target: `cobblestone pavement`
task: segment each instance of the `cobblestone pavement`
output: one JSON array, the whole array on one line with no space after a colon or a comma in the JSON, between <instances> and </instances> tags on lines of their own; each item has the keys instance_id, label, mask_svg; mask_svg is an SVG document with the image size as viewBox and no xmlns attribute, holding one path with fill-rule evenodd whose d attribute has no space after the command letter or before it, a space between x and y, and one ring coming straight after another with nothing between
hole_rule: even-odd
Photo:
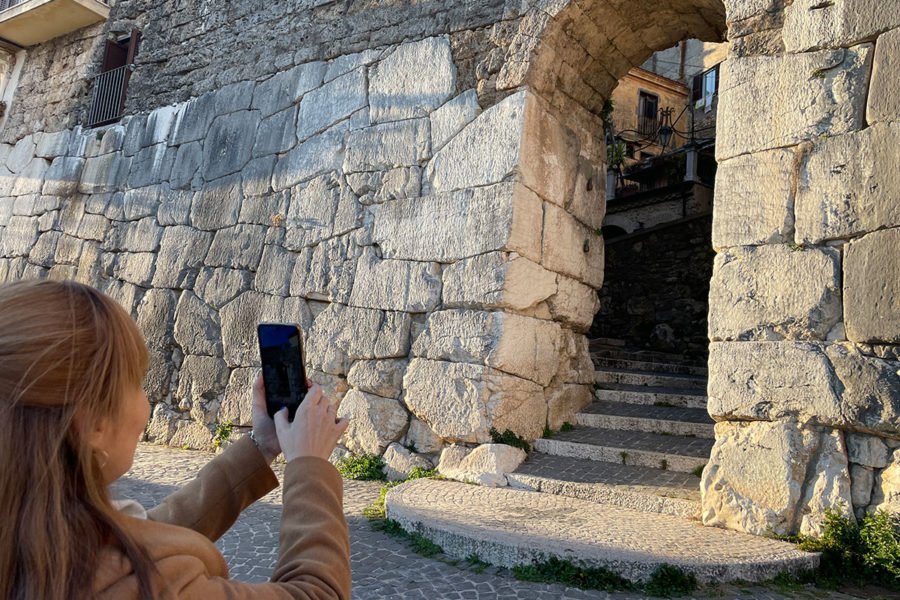
<instances>
[{"instance_id":1,"label":"cobblestone pavement","mask_svg":"<svg viewBox=\"0 0 900 600\"><path fill-rule=\"evenodd\" d=\"M413 552L406 543L373 530L361 512L378 497L380 484L376 482L345 481L345 509L350 529L354 600L410 599L445 600L504 600L605 599L626 600L644 597L639 595L580 590L563 586L517 581L508 571L490 567L480 572L464 563L455 564L441 557L426 558ZM235 525L217 544L227 559L233 579L250 582L267 581L277 556L278 528L281 509L280 487L246 510ZM212 456L206 453L142 445L137 450L133 467L115 486L115 495L136 500L149 508L190 479ZM704 598L779 600L789 598L826 598L841 600L855 597L811 588L780 590L764 586L720 586L702 589L695 597ZM276 474L281 475L276 464Z\"/></svg>"}]
</instances>

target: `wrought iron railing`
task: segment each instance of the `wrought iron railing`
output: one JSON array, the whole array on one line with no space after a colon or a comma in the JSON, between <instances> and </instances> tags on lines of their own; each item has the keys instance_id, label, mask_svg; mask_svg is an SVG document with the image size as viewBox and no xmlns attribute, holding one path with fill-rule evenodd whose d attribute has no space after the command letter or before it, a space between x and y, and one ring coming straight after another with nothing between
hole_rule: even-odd
<instances>
[{"instance_id":1,"label":"wrought iron railing","mask_svg":"<svg viewBox=\"0 0 900 600\"><path fill-rule=\"evenodd\" d=\"M128 65L104 72L94 78L94 82L91 103L86 126L91 127L112 122L121 118L125 99L125 89L131 70Z\"/></svg>"},{"instance_id":2,"label":"wrought iron railing","mask_svg":"<svg viewBox=\"0 0 900 600\"><path fill-rule=\"evenodd\" d=\"M659 127L659 121L657 117L637 116L637 130L643 135L655 135Z\"/></svg>"}]
</instances>

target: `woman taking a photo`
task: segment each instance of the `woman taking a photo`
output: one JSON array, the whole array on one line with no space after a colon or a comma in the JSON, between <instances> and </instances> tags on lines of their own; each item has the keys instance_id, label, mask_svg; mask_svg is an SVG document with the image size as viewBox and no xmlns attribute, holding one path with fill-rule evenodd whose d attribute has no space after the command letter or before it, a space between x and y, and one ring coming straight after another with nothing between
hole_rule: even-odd
<instances>
[{"instance_id":1,"label":"woman taking a photo","mask_svg":"<svg viewBox=\"0 0 900 600\"><path fill-rule=\"evenodd\" d=\"M272 421L266 413L261 378L253 388L253 438L243 438L201 470L196 479L139 519L116 511L107 487L130 468L138 442L148 421L150 408L141 387L149 357L141 333L126 312L108 297L87 286L71 282L34 281L0 286L0 549L0 598L17 600L124 599L350 599L349 539L342 508L342 481L327 459L348 423L338 419L317 385L312 387L291 424L283 410ZM244 584L229 580L225 559L212 543L231 526L242 510L278 485L269 464L282 451L286 460L279 556L270 584Z\"/></svg>"}]
</instances>

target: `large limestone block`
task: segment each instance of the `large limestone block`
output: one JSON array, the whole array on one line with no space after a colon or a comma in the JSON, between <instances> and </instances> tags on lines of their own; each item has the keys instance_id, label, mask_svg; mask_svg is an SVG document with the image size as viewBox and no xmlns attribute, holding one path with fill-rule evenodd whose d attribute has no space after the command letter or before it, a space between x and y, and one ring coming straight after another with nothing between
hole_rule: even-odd
<instances>
[{"instance_id":1,"label":"large limestone block","mask_svg":"<svg viewBox=\"0 0 900 600\"><path fill-rule=\"evenodd\" d=\"M221 324L223 347L223 355L229 366L259 366L259 353L256 326L260 321L280 321L284 301L280 297L268 296L250 291L246 291L223 307L219 314Z\"/></svg>"},{"instance_id":2,"label":"large limestone block","mask_svg":"<svg viewBox=\"0 0 900 600\"><path fill-rule=\"evenodd\" d=\"M719 119L717 127L716 155L720 162L739 154L789 146L826 134L836 135L860 129L864 122L865 100L872 55L871 43L844 49L778 56L757 56L731 59L723 63L721 70L722 83L719 93Z\"/></svg>"},{"instance_id":3,"label":"large limestone block","mask_svg":"<svg viewBox=\"0 0 900 600\"><path fill-rule=\"evenodd\" d=\"M241 170L248 162L252 151L260 121L260 113L256 111L240 111L218 117L213 121L203 147L203 158L200 171L205 181L212 181Z\"/></svg>"},{"instance_id":4,"label":"large limestone block","mask_svg":"<svg viewBox=\"0 0 900 600\"><path fill-rule=\"evenodd\" d=\"M547 385L558 369L562 338L561 328L554 322L531 318L511 313L464 310L444 310L430 313L425 329L412 346L413 355L431 359L481 364L534 381L541 385Z\"/></svg>"},{"instance_id":5,"label":"large limestone block","mask_svg":"<svg viewBox=\"0 0 900 600\"><path fill-rule=\"evenodd\" d=\"M174 326L174 317L177 299L175 293L170 290L152 289L147 292L138 304L136 321L148 346L154 349L167 350L172 348L172 330Z\"/></svg>"},{"instance_id":6,"label":"large limestone block","mask_svg":"<svg viewBox=\"0 0 900 600\"><path fill-rule=\"evenodd\" d=\"M28 255L38 238L38 225L37 220L30 217L18 216L14 216L10 218L9 223L3 231L0 240L0 248L4 257L12 257Z\"/></svg>"},{"instance_id":7,"label":"large limestone block","mask_svg":"<svg viewBox=\"0 0 900 600\"><path fill-rule=\"evenodd\" d=\"M113 153L86 160L78 187L79 194L91 194L113 192L124 186L131 166L132 159L124 156L120 153Z\"/></svg>"},{"instance_id":8,"label":"large limestone block","mask_svg":"<svg viewBox=\"0 0 900 600\"><path fill-rule=\"evenodd\" d=\"M891 458L890 465L876 475L870 505L868 511L873 512L883 510L893 514L900 514L900 450L895 450Z\"/></svg>"},{"instance_id":9,"label":"large limestone block","mask_svg":"<svg viewBox=\"0 0 900 600\"><path fill-rule=\"evenodd\" d=\"M444 305L449 308L507 308L519 311L527 311L557 293L557 274L521 256L498 252L491 252L455 262L443 271L444 286L443 295Z\"/></svg>"},{"instance_id":10,"label":"large limestone block","mask_svg":"<svg viewBox=\"0 0 900 600\"><path fill-rule=\"evenodd\" d=\"M160 186L146 186L148 187L134 188L130 189L125 192L122 200L124 217L125 220L136 220L151 216L155 216L158 210L160 194Z\"/></svg>"},{"instance_id":11,"label":"large limestone block","mask_svg":"<svg viewBox=\"0 0 900 600\"><path fill-rule=\"evenodd\" d=\"M428 454L434 454L441 451L443 446L443 442L440 437L436 435L429 425L412 415L405 439L404 444L410 448L414 448L416 452Z\"/></svg>"},{"instance_id":12,"label":"large limestone block","mask_svg":"<svg viewBox=\"0 0 900 600\"><path fill-rule=\"evenodd\" d=\"M890 454L889 448L881 438L874 436L862 434L848 433L845 435L848 452L848 458L850 462L872 468L884 468L888 466Z\"/></svg>"},{"instance_id":13,"label":"large limestone block","mask_svg":"<svg viewBox=\"0 0 900 600\"><path fill-rule=\"evenodd\" d=\"M842 432L838 430L826 430L821 436L819 451L809 470L811 477L804 485L805 490L799 506L797 516L800 520L799 533L820 538L824 530L825 510L832 509L855 522L851 492L851 484L847 452Z\"/></svg>"},{"instance_id":14,"label":"large limestone block","mask_svg":"<svg viewBox=\"0 0 900 600\"><path fill-rule=\"evenodd\" d=\"M358 258L363 250L356 243L352 234L326 240L312 247L303 248L295 262L293 275L290 284L290 294L309 299L348 304L354 281Z\"/></svg>"},{"instance_id":15,"label":"large limestone block","mask_svg":"<svg viewBox=\"0 0 900 600\"><path fill-rule=\"evenodd\" d=\"M780 149L771 151L735 157L719 164L716 177L712 240L714 248L722 248L745 245L757 245L777 243L788 243L792 241L794 196L792 189L794 152Z\"/></svg>"},{"instance_id":16,"label":"large limestone block","mask_svg":"<svg viewBox=\"0 0 900 600\"><path fill-rule=\"evenodd\" d=\"M180 401L185 401L184 406L198 404L208 401L214 401L220 398L226 387L229 373L226 364L221 358L210 356L185 356L179 374L179 383L174 397Z\"/></svg>"},{"instance_id":17,"label":"large limestone block","mask_svg":"<svg viewBox=\"0 0 900 600\"><path fill-rule=\"evenodd\" d=\"M261 82L257 85L253 95L252 108L260 111L263 116L269 116L297 102L308 92L318 87L322 84L327 65L323 62L312 62L299 65L291 69L279 73Z\"/></svg>"},{"instance_id":18,"label":"large limestone block","mask_svg":"<svg viewBox=\"0 0 900 600\"><path fill-rule=\"evenodd\" d=\"M307 93L300 102L297 120L297 139L302 141L327 129L334 124L349 117L355 112L365 107L367 103L365 68L360 68L335 79L320 87Z\"/></svg>"},{"instance_id":19,"label":"large limestone block","mask_svg":"<svg viewBox=\"0 0 900 600\"><path fill-rule=\"evenodd\" d=\"M594 316L600 308L600 301L596 290L571 278L561 275L557 279L557 293L548 299L548 306L553 319L579 332L587 332L593 323Z\"/></svg>"},{"instance_id":20,"label":"large limestone block","mask_svg":"<svg viewBox=\"0 0 900 600\"><path fill-rule=\"evenodd\" d=\"M461 130L479 115L481 111L478 101L476 89L470 89L451 100L430 114L431 123L432 149L436 152L440 149Z\"/></svg>"},{"instance_id":21,"label":"large limestone block","mask_svg":"<svg viewBox=\"0 0 900 600\"><path fill-rule=\"evenodd\" d=\"M430 122L425 118L386 123L353 131L349 135L344 171L350 173L365 171L382 171L400 167L418 166L430 157Z\"/></svg>"},{"instance_id":22,"label":"large limestone block","mask_svg":"<svg viewBox=\"0 0 900 600\"><path fill-rule=\"evenodd\" d=\"M588 385L564 384L554 388L548 388L546 392L548 408L548 427L556 432L566 423L574 424L576 420L576 415L593 401L592 388Z\"/></svg>"},{"instance_id":23,"label":"large limestone block","mask_svg":"<svg viewBox=\"0 0 900 600\"><path fill-rule=\"evenodd\" d=\"M206 424L192 420L178 420L173 423L174 432L167 443L171 447L210 451L214 449L214 437L210 429Z\"/></svg>"},{"instance_id":24,"label":"large limestone block","mask_svg":"<svg viewBox=\"0 0 900 600\"><path fill-rule=\"evenodd\" d=\"M793 420L801 423L826 424L834 426L849 425L842 401L840 390L841 386L823 345L798 342L727 342L710 344L708 398L708 411L715 419L732 419L776 421L781 420Z\"/></svg>"},{"instance_id":25,"label":"large limestone block","mask_svg":"<svg viewBox=\"0 0 900 600\"><path fill-rule=\"evenodd\" d=\"M252 388L259 373L259 369L253 368L240 368L233 370L226 388L223 400L217 416L219 422L224 423L228 422L236 426L252 426Z\"/></svg>"},{"instance_id":26,"label":"large limestone block","mask_svg":"<svg viewBox=\"0 0 900 600\"><path fill-rule=\"evenodd\" d=\"M218 310L242 293L249 289L252 277L250 272L223 268L204 268L199 271L193 288L195 293L207 304Z\"/></svg>"},{"instance_id":27,"label":"large limestone block","mask_svg":"<svg viewBox=\"0 0 900 600\"><path fill-rule=\"evenodd\" d=\"M142 149L133 157L127 181L127 187L143 187L169 180L174 162L177 156L177 150L169 147L163 142L155 145Z\"/></svg>"},{"instance_id":28,"label":"large limestone block","mask_svg":"<svg viewBox=\"0 0 900 600\"><path fill-rule=\"evenodd\" d=\"M288 296L292 276L297 255L277 245L266 245L261 257L254 282L254 289L264 293L281 296Z\"/></svg>"},{"instance_id":29,"label":"large limestone block","mask_svg":"<svg viewBox=\"0 0 900 600\"><path fill-rule=\"evenodd\" d=\"M405 357L409 352L411 319L409 314L360 308L332 303L315 317L306 344L306 358L311 368L333 375L346 375L353 361L362 360Z\"/></svg>"},{"instance_id":30,"label":"large limestone block","mask_svg":"<svg viewBox=\"0 0 900 600\"><path fill-rule=\"evenodd\" d=\"M416 469L423 471L427 471L433 468L432 462L425 458L412 452L398 443L394 442L389 445L383 456L385 466L384 471L388 481L402 481L407 479L412 471Z\"/></svg>"},{"instance_id":31,"label":"large limestone block","mask_svg":"<svg viewBox=\"0 0 900 600\"><path fill-rule=\"evenodd\" d=\"M337 413L339 417L347 418L350 424L339 443L355 454L363 454L382 455L389 444L401 438L408 424L409 415L399 401L364 393L357 390L350 390L343 398Z\"/></svg>"},{"instance_id":32,"label":"large limestone block","mask_svg":"<svg viewBox=\"0 0 900 600\"><path fill-rule=\"evenodd\" d=\"M144 287L150 286L154 273L156 255L151 252L141 252L137 253L123 252L118 255L113 266L113 276L119 279ZM61 269L57 272L65 273L70 271ZM67 276L63 279L68 279L72 277ZM74 267L71 271L75 271Z\"/></svg>"},{"instance_id":33,"label":"large limestone block","mask_svg":"<svg viewBox=\"0 0 900 600\"><path fill-rule=\"evenodd\" d=\"M592 386L595 378L595 367L591 358L588 338L582 334L563 328L563 351L561 355L560 366L553 383L565 382Z\"/></svg>"},{"instance_id":34,"label":"large limestone block","mask_svg":"<svg viewBox=\"0 0 900 600\"><path fill-rule=\"evenodd\" d=\"M35 157L15 178L10 195L17 196L22 196L34 194L40 194L44 183L44 178L50 167L50 162L45 159Z\"/></svg>"},{"instance_id":35,"label":"large limestone block","mask_svg":"<svg viewBox=\"0 0 900 600\"><path fill-rule=\"evenodd\" d=\"M35 139L36 146L35 155L43 158L52 159L66 155L67 151L72 140L73 130L62 130L57 132L36 134Z\"/></svg>"},{"instance_id":36,"label":"large limestone block","mask_svg":"<svg viewBox=\"0 0 900 600\"><path fill-rule=\"evenodd\" d=\"M243 197L241 191L241 180L239 176L231 176L211 183L198 192L194 198L190 210L190 224L198 229L211 231L235 225L237 222Z\"/></svg>"},{"instance_id":37,"label":"large limestone block","mask_svg":"<svg viewBox=\"0 0 900 600\"><path fill-rule=\"evenodd\" d=\"M174 337L176 341L182 348L185 354L212 356L220 356L222 352L221 334L219 318L216 312L197 297L193 292L183 291L179 299L175 313Z\"/></svg>"},{"instance_id":38,"label":"large limestone block","mask_svg":"<svg viewBox=\"0 0 900 600\"><path fill-rule=\"evenodd\" d=\"M577 170L575 174L575 182L571 201L566 204L567 211L591 229L601 229L606 212L606 191L604 183L606 179L606 168L605 164L592 161L582 156L577 157Z\"/></svg>"},{"instance_id":39,"label":"large limestone block","mask_svg":"<svg viewBox=\"0 0 900 600\"><path fill-rule=\"evenodd\" d=\"M875 0L841 0L834 2L821 2L817 0L797 0L784 8L785 18L783 33L784 44L788 52L801 52L815 48L845 46L872 38L876 34L891 28L900 26L900 16L893 5Z\"/></svg>"},{"instance_id":40,"label":"large limestone block","mask_svg":"<svg viewBox=\"0 0 900 600\"><path fill-rule=\"evenodd\" d=\"M371 122L376 123L409 119L426 116L451 96L456 89L456 70L451 56L450 43L446 38L429 38L417 42L402 44L378 64L370 69L369 96Z\"/></svg>"},{"instance_id":41,"label":"large limestone block","mask_svg":"<svg viewBox=\"0 0 900 600\"><path fill-rule=\"evenodd\" d=\"M842 317L840 281L840 252L831 248L809 248L796 250L786 245L770 245L758 247L736 247L716 255L710 291L709 337L712 341L762 339L767 340L790 339L823 340Z\"/></svg>"},{"instance_id":42,"label":"large limestone block","mask_svg":"<svg viewBox=\"0 0 900 600\"><path fill-rule=\"evenodd\" d=\"M900 229L895 228L869 234L850 243L846 248L844 263L844 315L847 339L856 342L881 342L891 344L900 343Z\"/></svg>"},{"instance_id":43,"label":"large limestone block","mask_svg":"<svg viewBox=\"0 0 900 600\"><path fill-rule=\"evenodd\" d=\"M526 104L519 161L519 172L521 181L545 200L565 208L572 200L578 165L580 143L576 134L542 106L537 96L529 95Z\"/></svg>"},{"instance_id":44,"label":"large limestone block","mask_svg":"<svg viewBox=\"0 0 900 600\"><path fill-rule=\"evenodd\" d=\"M508 485L506 475L516 470L526 458L527 454L523 450L503 444L482 444L470 452L457 464L452 467L445 461L441 460L445 468L439 472L447 477L461 481L472 482L489 487L504 487Z\"/></svg>"},{"instance_id":45,"label":"large limestone block","mask_svg":"<svg viewBox=\"0 0 900 600\"><path fill-rule=\"evenodd\" d=\"M440 267L435 263L395 260L382 260L376 256L373 249L369 247L363 251L358 262L350 300L351 305L366 308L376 308L414 313L426 313L440 306L442 285L440 275Z\"/></svg>"},{"instance_id":46,"label":"large limestone block","mask_svg":"<svg viewBox=\"0 0 900 600\"><path fill-rule=\"evenodd\" d=\"M323 174L340 171L344 160L347 129L339 124L334 127L299 144L292 150L281 156L275 166L272 177L272 189L278 191L288 188L298 183L304 182Z\"/></svg>"},{"instance_id":47,"label":"large limestone block","mask_svg":"<svg viewBox=\"0 0 900 600\"><path fill-rule=\"evenodd\" d=\"M284 245L288 249L296 251L350 231L358 226L361 218L360 206L351 188L331 175L317 177L305 185L298 185L291 189L291 200L284 223L286 231Z\"/></svg>"},{"instance_id":48,"label":"large limestone block","mask_svg":"<svg viewBox=\"0 0 900 600\"><path fill-rule=\"evenodd\" d=\"M518 167L521 145L527 92L519 92L508 97L482 113L436 153L426 169L426 175L435 192L458 190L497 183L505 180Z\"/></svg>"},{"instance_id":49,"label":"large limestone block","mask_svg":"<svg viewBox=\"0 0 900 600\"><path fill-rule=\"evenodd\" d=\"M404 378L404 400L408 408L423 421L443 440L459 442L486 442L490 440L489 429L494 428L502 432L508 429L531 440L541 436L546 419L546 403L543 397L543 388L538 384L480 365L439 361L417 358L412 360Z\"/></svg>"},{"instance_id":50,"label":"large limestone block","mask_svg":"<svg viewBox=\"0 0 900 600\"><path fill-rule=\"evenodd\" d=\"M874 472L872 468L853 464L850 467L851 489L851 499L854 508L865 508L870 504L875 480Z\"/></svg>"},{"instance_id":51,"label":"large limestone block","mask_svg":"<svg viewBox=\"0 0 900 600\"><path fill-rule=\"evenodd\" d=\"M18 140L6 158L6 166L8 170L15 174L19 173L35 158L36 145L33 133Z\"/></svg>"},{"instance_id":52,"label":"large limestone block","mask_svg":"<svg viewBox=\"0 0 900 600\"><path fill-rule=\"evenodd\" d=\"M900 436L900 371L897 367L897 362L862 355L850 345L834 344L826 347L826 352L843 387L842 399L845 413L853 425L854 429L896 437Z\"/></svg>"},{"instance_id":53,"label":"large limestone block","mask_svg":"<svg viewBox=\"0 0 900 600\"><path fill-rule=\"evenodd\" d=\"M385 360L361 360L354 363L347 375L348 384L365 392L388 398L398 397L402 387L402 380L409 362L405 359L389 359Z\"/></svg>"},{"instance_id":54,"label":"large limestone block","mask_svg":"<svg viewBox=\"0 0 900 600\"><path fill-rule=\"evenodd\" d=\"M866 120L871 125L881 121L895 121L900 115L900 72L900 29L895 29L881 35L877 40L867 105Z\"/></svg>"},{"instance_id":55,"label":"large limestone block","mask_svg":"<svg viewBox=\"0 0 900 600\"><path fill-rule=\"evenodd\" d=\"M896 149L900 141L900 123L882 123L859 132L819 140L811 150L809 156L800 171L796 201L796 239L798 243L818 243L824 240L842 238L900 225L900 206L896 201L900 188L900 183L894 175Z\"/></svg>"},{"instance_id":56,"label":"large limestone block","mask_svg":"<svg viewBox=\"0 0 900 600\"><path fill-rule=\"evenodd\" d=\"M62 156L54 159L49 169L45 174L42 192L45 195L68 196L74 194L77 190L84 166L84 159L76 157L64 157Z\"/></svg>"},{"instance_id":57,"label":"large limestone block","mask_svg":"<svg viewBox=\"0 0 900 600\"><path fill-rule=\"evenodd\" d=\"M255 270L259 265L264 246L266 227L259 225L238 225L217 230L204 261L207 266Z\"/></svg>"},{"instance_id":58,"label":"large limestone block","mask_svg":"<svg viewBox=\"0 0 900 600\"><path fill-rule=\"evenodd\" d=\"M515 251L535 262L539 262L542 219L542 208L539 198L522 186L510 183L434 195L423 198L396 200L379 205L375 215L373 241L381 247L385 258L441 262L451 262L497 250Z\"/></svg>"},{"instance_id":59,"label":"large limestone block","mask_svg":"<svg viewBox=\"0 0 900 600\"><path fill-rule=\"evenodd\" d=\"M802 495L808 465L819 446L819 436L816 432L788 422L762 423L723 422L716 425L716 441L701 480L703 525L724 527L757 535L776 534L785 535L796 532L796 510Z\"/></svg>"},{"instance_id":60,"label":"large limestone block","mask_svg":"<svg viewBox=\"0 0 900 600\"><path fill-rule=\"evenodd\" d=\"M284 152L293 147L297 141L296 132L297 108L291 107L262 120L260 124L255 144L252 151L252 156L257 157ZM266 187L269 181L265 181Z\"/></svg>"},{"instance_id":61,"label":"large limestone block","mask_svg":"<svg viewBox=\"0 0 900 600\"><path fill-rule=\"evenodd\" d=\"M602 286L604 269L604 244L601 237L574 218L563 209L551 204L545 204L542 251L542 263L545 268L566 275L598 290Z\"/></svg>"},{"instance_id":62,"label":"large limestone block","mask_svg":"<svg viewBox=\"0 0 900 600\"><path fill-rule=\"evenodd\" d=\"M191 207L194 197L194 192L187 190L177 190L168 188L164 186L161 190L157 213L157 219L159 224L163 226L180 225L188 225L190 219Z\"/></svg>"},{"instance_id":63,"label":"large limestone block","mask_svg":"<svg viewBox=\"0 0 900 600\"><path fill-rule=\"evenodd\" d=\"M204 258L209 250L213 237L212 233L199 231L185 226L164 227L157 262L157 267L153 280L154 287L182 289L191 288L198 269L202 266Z\"/></svg>"}]
</instances>

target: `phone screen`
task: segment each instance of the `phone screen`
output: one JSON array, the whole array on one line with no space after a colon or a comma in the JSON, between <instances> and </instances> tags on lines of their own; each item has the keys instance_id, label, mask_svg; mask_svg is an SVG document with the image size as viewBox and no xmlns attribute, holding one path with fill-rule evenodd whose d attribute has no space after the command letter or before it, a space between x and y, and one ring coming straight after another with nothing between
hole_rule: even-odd
<instances>
[{"instance_id":1,"label":"phone screen","mask_svg":"<svg viewBox=\"0 0 900 600\"><path fill-rule=\"evenodd\" d=\"M259 324L258 333L263 376L268 414L272 417L282 408L287 407L289 419L293 420L296 410L307 391L306 376L302 356L300 330L296 325L284 324Z\"/></svg>"}]
</instances>

